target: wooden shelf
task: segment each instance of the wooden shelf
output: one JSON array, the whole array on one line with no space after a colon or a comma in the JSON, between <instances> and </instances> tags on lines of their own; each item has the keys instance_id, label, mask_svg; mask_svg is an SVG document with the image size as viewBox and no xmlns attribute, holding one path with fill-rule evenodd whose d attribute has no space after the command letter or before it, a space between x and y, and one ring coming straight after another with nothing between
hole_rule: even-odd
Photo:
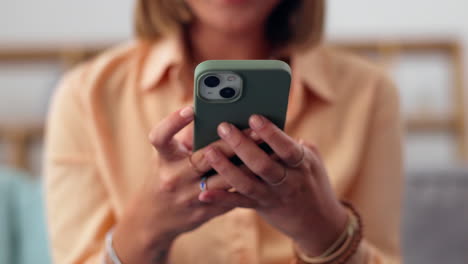
<instances>
[{"instance_id":1,"label":"wooden shelf","mask_svg":"<svg viewBox=\"0 0 468 264\"><path fill-rule=\"evenodd\" d=\"M333 43L334 46L345 49L353 51L362 52L377 51L378 52L384 50L390 51L394 51L423 52L427 52L440 51L445 52L449 50L461 48L457 39L426 40L428 41L420 40L414 40L408 39L406 40L371 40L367 41L363 40L357 41L340 41Z\"/></svg>"},{"instance_id":2,"label":"wooden shelf","mask_svg":"<svg viewBox=\"0 0 468 264\"><path fill-rule=\"evenodd\" d=\"M0 61L29 61L52 60L61 59L65 56L75 56L78 54L95 55L102 51L111 46L111 45L102 44L90 45L91 44L83 45L72 45L52 46L54 45L46 46L40 46L34 47L30 46L20 45L15 46L10 44L11 45L0 47Z\"/></svg>"},{"instance_id":3,"label":"wooden shelf","mask_svg":"<svg viewBox=\"0 0 468 264\"><path fill-rule=\"evenodd\" d=\"M405 127L408 132L428 132L432 131L437 132L453 132L457 127L457 122L453 119L431 118L410 118L405 121Z\"/></svg>"},{"instance_id":4,"label":"wooden shelf","mask_svg":"<svg viewBox=\"0 0 468 264\"><path fill-rule=\"evenodd\" d=\"M0 62L14 63L17 62L29 62L57 61L63 64L69 69L79 63L95 56L110 46L104 45L106 46L94 46L72 47L56 47L29 49L24 47L14 48L0 48Z\"/></svg>"},{"instance_id":5,"label":"wooden shelf","mask_svg":"<svg viewBox=\"0 0 468 264\"><path fill-rule=\"evenodd\" d=\"M4 128L0 128L0 142L4 142L7 144L8 158L8 163L12 166L18 169L22 169L27 171L30 169L29 158L30 145L34 142L42 141L44 134L44 130L42 126L29 126L27 127L20 127Z\"/></svg>"}]
</instances>

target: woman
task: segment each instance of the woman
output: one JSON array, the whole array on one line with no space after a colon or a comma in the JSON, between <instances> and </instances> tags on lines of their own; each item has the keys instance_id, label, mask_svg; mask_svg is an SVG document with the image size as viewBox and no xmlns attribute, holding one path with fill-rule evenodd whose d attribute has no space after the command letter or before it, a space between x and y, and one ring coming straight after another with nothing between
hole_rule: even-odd
<instances>
[{"instance_id":1,"label":"woman","mask_svg":"<svg viewBox=\"0 0 468 264\"><path fill-rule=\"evenodd\" d=\"M320 45L324 17L324 1L260 0L188 0L184 1L138 0L136 12L137 40L114 49L79 67L65 77L55 96L49 117L46 162L47 200L53 255L56 263L248 263L399 263L399 227L401 176L400 133L396 90L383 74L374 67L356 58ZM244 133L228 123L219 125L220 141L195 153L191 152L192 93L193 69L199 62L210 59L263 59L280 58L288 61L292 68L293 80L285 134L262 116L253 115L250 121L252 132ZM256 140L264 140L274 149L276 158L268 156L257 148ZM199 187L201 176L212 167L219 173L209 178L204 192ZM232 165L226 158L234 154L244 160L245 167L241 169Z\"/></svg>"}]
</instances>

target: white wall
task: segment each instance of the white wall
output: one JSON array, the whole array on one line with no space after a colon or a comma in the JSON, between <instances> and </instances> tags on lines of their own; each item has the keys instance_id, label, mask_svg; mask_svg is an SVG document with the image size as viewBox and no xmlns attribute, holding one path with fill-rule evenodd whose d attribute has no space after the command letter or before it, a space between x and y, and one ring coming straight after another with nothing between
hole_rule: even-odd
<instances>
[{"instance_id":1,"label":"white wall","mask_svg":"<svg viewBox=\"0 0 468 264\"><path fill-rule=\"evenodd\" d=\"M131 34L131 20L133 1L129 0L114 1L110 0L83 0L79 1L49 0L36 1L32 0L1 0L0 5L0 42L18 42L29 41L49 43L56 41L83 41L87 42L117 40L128 38ZM328 27L330 36L336 38L361 36L416 35L450 35L459 36L466 40L468 39L468 20L466 16L468 8L468 1L462 0L395 0L391 1L359 0L348 1L344 0L328 0L329 6Z\"/></svg>"},{"instance_id":2,"label":"white wall","mask_svg":"<svg viewBox=\"0 0 468 264\"><path fill-rule=\"evenodd\" d=\"M466 17L468 8L468 1L464 0L395 0L391 1L359 0L348 1L342 0L328 0L329 4L329 31L332 36L337 37L373 36L404 35L420 35L424 36L433 35L440 35L444 36L451 35L459 36L467 40L468 38L468 21Z\"/></svg>"},{"instance_id":3,"label":"white wall","mask_svg":"<svg viewBox=\"0 0 468 264\"><path fill-rule=\"evenodd\" d=\"M111 0L81 0L77 1L67 0L42 0L38 1L32 0L0 0L0 43L37 43L54 44L66 42L76 43L89 42L105 42L116 41L128 38L131 34L131 20L133 1L129 0L119 0L115 1Z\"/></svg>"},{"instance_id":4,"label":"white wall","mask_svg":"<svg viewBox=\"0 0 468 264\"><path fill-rule=\"evenodd\" d=\"M0 0L0 46L23 45L37 44L42 45L66 43L106 43L120 41L131 38L131 25L133 0L98 0L65 1L61 0ZM360 37L364 39L403 37L452 37L459 38L468 50L468 21L466 17L468 8L468 0L395 0L391 1L361 0L329 0L328 19L328 38L333 39L343 39ZM45 64L32 71L31 66L19 65L0 65L0 122L6 122L43 119L46 108L48 95L59 75L57 66ZM445 164L450 163L453 157L453 146L450 146L450 139L443 135L427 135L419 137L412 137L407 152L417 164L435 160ZM404 90L404 102L405 108L419 100L410 92ZM439 107L445 108L444 102L438 102ZM421 82L420 86L427 86L427 83ZM420 68L416 64L412 68ZM428 147L430 142L433 147Z\"/></svg>"}]
</instances>

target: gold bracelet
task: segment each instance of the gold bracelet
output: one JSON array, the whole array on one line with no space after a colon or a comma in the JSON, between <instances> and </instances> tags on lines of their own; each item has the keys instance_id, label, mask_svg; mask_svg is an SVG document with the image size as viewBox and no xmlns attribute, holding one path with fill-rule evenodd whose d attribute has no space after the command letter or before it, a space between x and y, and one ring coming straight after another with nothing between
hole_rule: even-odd
<instances>
[{"instance_id":1,"label":"gold bracelet","mask_svg":"<svg viewBox=\"0 0 468 264\"><path fill-rule=\"evenodd\" d=\"M350 213L354 215L357 222L357 228L355 233L354 233L350 244L346 251L340 256L332 262L327 264L345 264L355 255L358 250L360 245L363 238L363 226L362 221L360 215L354 207L349 203L344 201L340 202L348 209Z\"/></svg>"},{"instance_id":2,"label":"gold bracelet","mask_svg":"<svg viewBox=\"0 0 468 264\"><path fill-rule=\"evenodd\" d=\"M343 233L331 247L318 257L311 257L307 256L295 247L295 251L297 259L303 264L310 264L339 263L344 263L356 252L361 239L362 239L362 227L359 215L355 209L349 203L343 202L342 203L348 210L349 215L347 227Z\"/></svg>"},{"instance_id":3,"label":"gold bracelet","mask_svg":"<svg viewBox=\"0 0 468 264\"><path fill-rule=\"evenodd\" d=\"M332 254L336 251L344 244L348 237L348 227L352 224L351 222L353 221L352 217L353 216L348 213L348 215L347 224L345 229L337 240L321 255L320 254L319 258L323 258L328 256Z\"/></svg>"}]
</instances>

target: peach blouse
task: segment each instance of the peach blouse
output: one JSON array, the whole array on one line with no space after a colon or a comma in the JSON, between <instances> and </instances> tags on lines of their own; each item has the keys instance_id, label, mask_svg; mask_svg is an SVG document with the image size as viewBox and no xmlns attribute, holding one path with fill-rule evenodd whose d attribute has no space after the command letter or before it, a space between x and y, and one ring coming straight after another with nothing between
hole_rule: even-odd
<instances>
[{"instance_id":1,"label":"peach blouse","mask_svg":"<svg viewBox=\"0 0 468 264\"><path fill-rule=\"evenodd\" d=\"M55 94L48 119L45 163L46 185L46 201L53 259L57 263L99 263L104 250L105 233L118 222L127 203L139 191L145 177L151 176L151 159L156 154L148 140L148 134L151 128L167 115L181 107L192 103L192 87L183 87L179 71L186 58L183 51L183 43L179 37L169 37L155 43L136 41L117 47L82 65L66 75ZM364 226L364 239L357 253L349 263L400 263L399 238L402 179L401 134L397 91L382 71L361 59L322 45L310 51L293 54L290 63L294 74L285 132L296 138L302 138L316 145L323 157L333 187L338 197L352 202L362 215ZM170 264L217 264L221 263L244 264L290 264L293 259L292 241L263 221L252 209L235 209L178 238L171 249Z\"/></svg>"}]
</instances>

